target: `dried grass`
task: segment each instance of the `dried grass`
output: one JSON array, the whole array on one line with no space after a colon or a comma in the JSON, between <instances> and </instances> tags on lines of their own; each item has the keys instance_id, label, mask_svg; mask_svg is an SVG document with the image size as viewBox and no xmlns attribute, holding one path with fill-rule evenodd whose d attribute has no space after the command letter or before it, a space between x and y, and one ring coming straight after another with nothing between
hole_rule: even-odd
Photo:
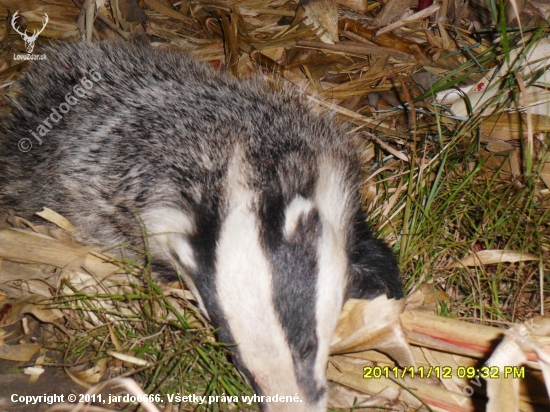
<instances>
[{"instance_id":1,"label":"dried grass","mask_svg":"<svg viewBox=\"0 0 550 412\"><path fill-rule=\"evenodd\" d=\"M453 366L453 379L363 379L362 366L395 366L392 361L371 350L350 357L334 356L329 363L329 378L344 385L331 387L331 401L342 407L360 399L366 405L402 410L409 406L426 410L466 411L483 410L488 392L492 396L487 409L493 412L549 410L543 380L550 345L545 315L549 309L548 265L550 192L550 163L548 159L550 44L547 22L550 10L545 1L444 1L419 11L413 1L338 1L337 15L326 0L300 9L294 1L167 2L160 0L122 1L98 2L99 10L92 1L0 1L0 95L12 96L10 85L26 65L12 56L25 51L21 36L10 30L11 15L17 10L25 17L19 22L30 32L41 27L43 15L48 12L49 23L38 39L35 54L51 40L122 38L136 41L151 40L154 46L184 51L242 78L261 70L268 79L293 83L319 104L334 110L343 121L350 122L364 142L362 154L365 166L364 202L376 231L390 243L398 255L408 295L408 310L400 317L417 366ZM13 218L0 233L0 276L4 293L12 298L22 297L22 292L48 296L54 291L56 307L64 314L65 323L54 333L69 357L61 362L94 370L94 379L106 371L136 376L148 391L159 390L147 382L166 382L168 392L178 385L199 392L245 391L242 382L225 361L223 352L204 352L216 348L209 330L193 307L188 305L181 288L177 298L148 281L137 282L138 262L113 262L100 253L66 242L67 237L57 230L32 227ZM455 377L459 367L483 366L500 341L510 366L527 361L526 378L517 382L488 379L488 388ZM91 272L103 279L74 282L68 273ZM51 320L30 301L22 305L45 323ZM37 253L21 255L14 245L24 239ZM12 227L27 227L51 238L13 231ZM134 365L131 358L120 359L120 353L147 361L148 365ZM122 265L130 277L112 278ZM150 314L146 322L135 319L139 311ZM24 357L33 353L37 346L26 346ZM503 327L515 324L503 340ZM528 334L521 335L524 325L533 325ZM420 309L437 313L439 317L421 314ZM118 294L112 289L123 282L124 286ZM334 27L338 27L340 39L334 38ZM183 339L189 346L173 345Z\"/></svg>"}]
</instances>

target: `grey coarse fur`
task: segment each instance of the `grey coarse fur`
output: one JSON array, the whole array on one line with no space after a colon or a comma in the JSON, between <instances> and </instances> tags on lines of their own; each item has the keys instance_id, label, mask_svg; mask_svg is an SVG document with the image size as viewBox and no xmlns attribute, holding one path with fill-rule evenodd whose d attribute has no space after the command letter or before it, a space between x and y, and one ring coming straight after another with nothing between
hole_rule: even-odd
<instances>
[{"instance_id":1,"label":"grey coarse fur","mask_svg":"<svg viewBox=\"0 0 550 412\"><path fill-rule=\"evenodd\" d=\"M316 341L305 333L316 320L306 316L300 321L293 310L296 305L314 306L310 283L288 289L285 271L294 266L316 269L315 256L303 248L315 244L316 217L304 222L312 228L289 253L304 256L303 261L280 264L281 236L285 207L297 194L307 198L312 192L317 176L318 158L329 158L343 170L353 194L349 205L351 217L347 228L348 284L344 297L365 298L386 294L390 298L402 298L402 292L395 260L391 251L383 242L373 238L366 224L359 197L360 165L355 156L356 146L346 129L325 113L314 113L301 97L292 92L274 93L258 80L240 82L184 55L135 45L106 43L72 43L45 49L47 60L35 62L18 81L19 96L13 104L11 113L0 121L0 212L11 210L28 218L46 206L67 217L81 232L87 242L107 246L125 242L143 246L143 230L138 216L150 210L169 207L193 216L197 229L190 240L198 263L197 273L192 274L214 327L221 327L220 340L232 342L231 333L224 330L224 316L217 302L214 269L216 241L227 210L224 186L229 161L237 146L242 149L249 166L246 170L249 187L262 194L257 213L260 217L262 242L279 276L275 283L283 292L275 295L274 303L283 322L291 346L301 353L308 353ZM67 93L94 70L101 78L57 123L52 122L40 145L30 131L37 133L37 129L65 99ZM164 282L176 279L176 273L164 254L153 257L155 271ZM26 154L17 148L20 139L29 139L34 145ZM322 391L313 382L305 391L313 399Z\"/></svg>"}]
</instances>

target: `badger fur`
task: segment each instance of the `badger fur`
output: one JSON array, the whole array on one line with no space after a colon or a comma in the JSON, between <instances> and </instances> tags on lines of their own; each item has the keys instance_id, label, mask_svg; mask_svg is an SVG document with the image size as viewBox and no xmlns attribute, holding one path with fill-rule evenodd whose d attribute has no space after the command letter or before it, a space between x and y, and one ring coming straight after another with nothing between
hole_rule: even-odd
<instances>
[{"instance_id":1,"label":"badger fur","mask_svg":"<svg viewBox=\"0 0 550 412\"><path fill-rule=\"evenodd\" d=\"M360 170L353 138L326 114L315 113L294 93L273 93L258 80L240 82L184 55L135 45L104 43L73 43L45 49L47 60L35 62L18 81L19 97L12 103L12 111L0 121L0 210L29 216L47 206L68 218L89 243L109 246L126 242L143 247L145 227L156 274L161 281L175 281L179 272L218 332L220 341L232 344L232 359L258 395L298 395L301 403L265 403L260 406L267 411L325 411L327 402L325 370L330 342L342 307L347 298L370 298L385 294L390 298L403 297L396 262L389 247L372 236L366 224L358 190Z\"/></svg>"}]
</instances>

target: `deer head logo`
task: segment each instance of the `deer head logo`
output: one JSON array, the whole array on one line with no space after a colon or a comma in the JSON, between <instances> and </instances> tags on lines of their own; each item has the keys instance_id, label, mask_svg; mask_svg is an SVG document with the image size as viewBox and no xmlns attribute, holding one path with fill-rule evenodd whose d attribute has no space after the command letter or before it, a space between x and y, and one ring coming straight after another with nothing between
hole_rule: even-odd
<instances>
[{"instance_id":1,"label":"deer head logo","mask_svg":"<svg viewBox=\"0 0 550 412\"><path fill-rule=\"evenodd\" d=\"M32 36L29 36L26 31L22 32L20 30L17 26L16 20L18 15L18 11L16 11L13 16L11 22L14 29L17 33L21 35L25 43L25 47L28 54L32 53L35 45L35 41L36 41L39 35L45 28L49 20L48 14L45 14L43 22L43 27L39 30L34 30Z\"/></svg>"}]
</instances>

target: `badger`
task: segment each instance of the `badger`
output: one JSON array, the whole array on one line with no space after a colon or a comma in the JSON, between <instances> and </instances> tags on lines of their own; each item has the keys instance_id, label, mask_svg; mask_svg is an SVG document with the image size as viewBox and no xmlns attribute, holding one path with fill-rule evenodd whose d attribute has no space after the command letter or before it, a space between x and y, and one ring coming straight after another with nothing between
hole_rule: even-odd
<instances>
[{"instance_id":1,"label":"badger","mask_svg":"<svg viewBox=\"0 0 550 412\"><path fill-rule=\"evenodd\" d=\"M48 59L34 62L16 83L18 97L11 102L11 109L0 121L0 211L12 210L27 217L47 206L70 219L86 243L110 246L126 243L149 247L153 271L160 282L178 281L180 275L219 334L219 340L230 345L231 359L258 396L298 396L298 403L260 403L263 411L325 411L327 406L326 366L330 344L342 306L348 298L365 299L385 295L391 300L403 297L396 260L389 246L372 236L360 198L361 165L357 155L357 139L328 113L313 109L297 91L272 92L259 77L242 82L180 53L115 42L57 44L43 50Z\"/></svg>"}]
</instances>

